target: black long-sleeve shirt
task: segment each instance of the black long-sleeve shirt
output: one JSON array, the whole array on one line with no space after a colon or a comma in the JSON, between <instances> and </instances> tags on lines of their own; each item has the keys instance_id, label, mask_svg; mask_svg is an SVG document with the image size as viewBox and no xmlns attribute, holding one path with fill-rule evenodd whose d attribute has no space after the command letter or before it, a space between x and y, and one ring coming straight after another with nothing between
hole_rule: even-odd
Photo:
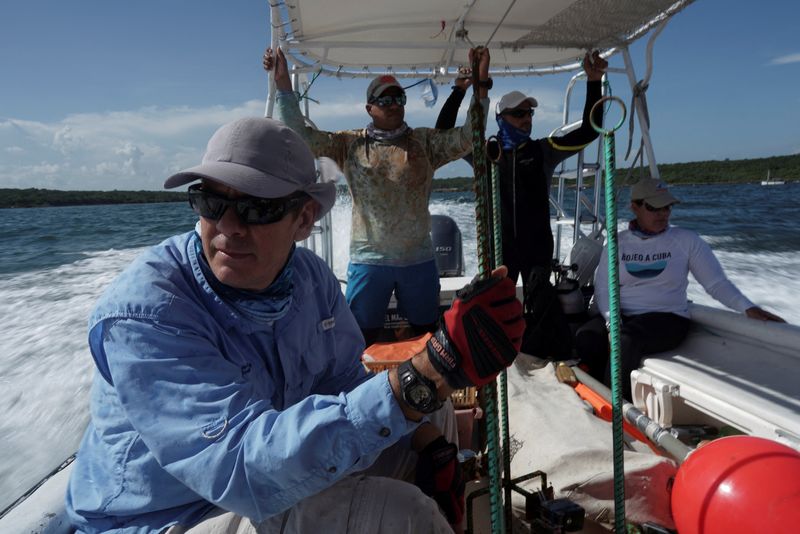
<instances>
[{"instance_id":1,"label":"black long-sleeve shirt","mask_svg":"<svg viewBox=\"0 0 800 534\"><path fill-rule=\"evenodd\" d=\"M503 150L498 162L503 252L503 261L509 268L509 276L514 278L521 272L525 283L533 266L549 268L553 254L554 243L550 226L550 214L549 195L553 172L557 165L597 138L598 134L592 127L589 120L591 109L601 96L601 81L589 81L581 126L565 135L530 140L511 150ZM459 107L465 92L455 88L441 109L436 125L437 129L454 126ZM602 111L598 108L595 113L595 123L602 124Z\"/></svg>"}]
</instances>

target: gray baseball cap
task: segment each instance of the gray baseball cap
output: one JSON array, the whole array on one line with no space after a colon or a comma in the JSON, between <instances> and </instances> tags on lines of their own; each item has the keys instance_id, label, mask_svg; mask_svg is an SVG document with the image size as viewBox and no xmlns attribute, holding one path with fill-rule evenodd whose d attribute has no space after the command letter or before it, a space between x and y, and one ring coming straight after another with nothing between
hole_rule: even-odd
<instances>
[{"instance_id":1,"label":"gray baseball cap","mask_svg":"<svg viewBox=\"0 0 800 534\"><path fill-rule=\"evenodd\" d=\"M367 102L370 102L374 98L381 96L384 91L390 88L395 87L400 89L404 94L405 91L396 78L392 75L384 74L385 75L378 76L372 80L367 89Z\"/></svg>"},{"instance_id":2,"label":"gray baseball cap","mask_svg":"<svg viewBox=\"0 0 800 534\"><path fill-rule=\"evenodd\" d=\"M220 127L210 138L201 164L181 171L167 178L164 184L164 189L170 189L201 179L208 179L230 187L245 194L262 198L280 198L299 191L303 191L322 206L317 215L318 220L332 208L336 197L336 186L330 179L330 172L324 173L317 171L313 154L303 139L282 122L268 118L255 117L236 120Z\"/></svg>"}]
</instances>

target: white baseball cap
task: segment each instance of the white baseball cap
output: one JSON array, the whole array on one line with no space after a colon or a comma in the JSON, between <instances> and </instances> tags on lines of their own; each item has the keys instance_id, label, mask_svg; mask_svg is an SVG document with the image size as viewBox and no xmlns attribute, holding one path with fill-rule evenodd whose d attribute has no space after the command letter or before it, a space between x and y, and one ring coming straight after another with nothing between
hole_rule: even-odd
<instances>
[{"instance_id":1,"label":"white baseball cap","mask_svg":"<svg viewBox=\"0 0 800 534\"><path fill-rule=\"evenodd\" d=\"M539 104L535 98L526 95L519 91L511 91L503 96L497 104L496 107L496 113L499 114L508 109L512 109L517 107L525 101L529 102L532 108L536 108Z\"/></svg>"}]
</instances>

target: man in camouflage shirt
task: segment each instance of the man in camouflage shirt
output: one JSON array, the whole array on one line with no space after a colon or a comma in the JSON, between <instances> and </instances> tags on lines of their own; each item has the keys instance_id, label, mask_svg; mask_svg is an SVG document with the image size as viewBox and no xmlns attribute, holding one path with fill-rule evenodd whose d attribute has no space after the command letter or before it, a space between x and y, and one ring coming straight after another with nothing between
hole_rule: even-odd
<instances>
[{"instance_id":1,"label":"man in camouflage shirt","mask_svg":"<svg viewBox=\"0 0 800 534\"><path fill-rule=\"evenodd\" d=\"M430 234L430 214L428 207L433 176L436 169L469 153L472 142L472 129L468 118L464 126L445 130L409 127L404 120L406 97L404 89L392 75L383 75L374 79L368 87L366 110L372 120L364 129L333 132L318 131L306 126L295 94L292 90L287 62L281 50L268 49L264 56L264 69L274 72L277 94L278 117L304 138L316 156L332 158L343 170L352 196L352 223L346 300L356 318L368 345L377 340L391 295L394 290L400 311L404 313L416 334L433 330L438 317L439 299L439 281ZM484 112L488 111L489 54L487 49L470 50L470 62L477 53L479 60L479 93Z\"/></svg>"}]
</instances>

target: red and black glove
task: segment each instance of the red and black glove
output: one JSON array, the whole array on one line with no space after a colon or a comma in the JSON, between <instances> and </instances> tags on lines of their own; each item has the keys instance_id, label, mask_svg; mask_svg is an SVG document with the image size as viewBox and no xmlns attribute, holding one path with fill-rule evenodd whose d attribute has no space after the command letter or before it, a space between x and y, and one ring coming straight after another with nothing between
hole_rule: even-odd
<instances>
[{"instance_id":1,"label":"red and black glove","mask_svg":"<svg viewBox=\"0 0 800 534\"><path fill-rule=\"evenodd\" d=\"M432 364L452 388L458 389L473 385L480 386L493 380L500 371L510 365L519 352L525 327L521 304L517 299L514 281L506 277L490 277L472 282L457 292L456 297L450 309L444 313L444 323L427 343L427 353Z\"/></svg>"},{"instance_id":2,"label":"red and black glove","mask_svg":"<svg viewBox=\"0 0 800 534\"><path fill-rule=\"evenodd\" d=\"M435 500L451 525L459 525L463 519L464 509L464 498L465 484L461 475L461 469L457 459L457 445L448 442L444 437L440 436L427 445L419 454L416 471L415 484L426 494Z\"/></svg>"}]
</instances>

